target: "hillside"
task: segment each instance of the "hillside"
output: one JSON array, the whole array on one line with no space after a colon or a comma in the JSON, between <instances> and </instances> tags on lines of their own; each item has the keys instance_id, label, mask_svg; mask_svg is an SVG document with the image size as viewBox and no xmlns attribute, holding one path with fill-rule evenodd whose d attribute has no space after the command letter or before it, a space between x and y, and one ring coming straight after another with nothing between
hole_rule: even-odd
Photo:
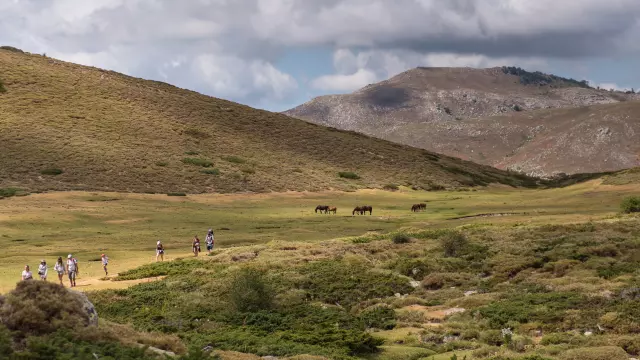
<instances>
[{"instance_id":1,"label":"hillside","mask_svg":"<svg viewBox=\"0 0 640 360\"><path fill-rule=\"evenodd\" d=\"M499 170L358 134L315 125L289 117L210 97L162 83L134 78L117 73L6 49L0 49L0 79L4 85L0 99L0 188L17 187L32 190L96 190L150 192L214 192L312 190L331 189L349 190L366 187L380 187L391 183L429 189L485 184L495 182L513 185L533 185L532 179ZM344 178L337 175L345 171Z\"/></svg>"},{"instance_id":2,"label":"hillside","mask_svg":"<svg viewBox=\"0 0 640 360\"><path fill-rule=\"evenodd\" d=\"M284 113L315 123L364 133L373 136L505 169L512 169L538 176L546 176L558 173L588 173L612 171L640 165L637 142L632 140L634 131L640 130L639 104L640 95L594 89L582 82L539 73L530 73L518 68L417 68L400 74L386 81L371 85L351 94L320 97Z\"/></svg>"}]
</instances>

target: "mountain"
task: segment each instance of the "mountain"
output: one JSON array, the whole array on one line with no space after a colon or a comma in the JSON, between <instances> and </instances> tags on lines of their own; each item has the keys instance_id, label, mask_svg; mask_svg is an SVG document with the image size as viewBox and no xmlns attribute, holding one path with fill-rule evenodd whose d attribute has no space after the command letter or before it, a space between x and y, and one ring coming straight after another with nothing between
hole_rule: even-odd
<instances>
[{"instance_id":1,"label":"mountain","mask_svg":"<svg viewBox=\"0 0 640 360\"><path fill-rule=\"evenodd\" d=\"M525 172L531 175L548 176L559 173L590 173L612 171L640 165L640 146L635 135L640 130L640 95L592 88L586 82L510 67L497 67L484 69L460 68L418 68L407 71L385 81L368 86L351 94L319 97L284 113L310 122L359 132L369 135L488 165Z\"/></svg>"},{"instance_id":2,"label":"mountain","mask_svg":"<svg viewBox=\"0 0 640 360\"><path fill-rule=\"evenodd\" d=\"M327 128L289 117L214 98L159 82L139 79L113 72L65 62L8 48L0 50L0 188L20 188L32 191L57 190L90 190L177 193L308 190L313 191L328 189L349 190L393 184L432 189L500 183L518 186L533 186L537 180L528 177L351 132Z\"/></svg>"}]
</instances>

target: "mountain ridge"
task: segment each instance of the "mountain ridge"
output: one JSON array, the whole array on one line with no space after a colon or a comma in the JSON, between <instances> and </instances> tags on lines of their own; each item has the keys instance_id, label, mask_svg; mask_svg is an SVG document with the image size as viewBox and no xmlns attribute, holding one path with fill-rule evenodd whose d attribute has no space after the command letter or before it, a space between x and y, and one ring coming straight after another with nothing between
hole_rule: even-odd
<instances>
[{"instance_id":1,"label":"mountain ridge","mask_svg":"<svg viewBox=\"0 0 640 360\"><path fill-rule=\"evenodd\" d=\"M624 136L624 132L614 133L613 138L621 138L630 151L620 150L606 159L574 165L577 160L570 157L553 162L535 161L526 157L516 158L505 155L517 152L521 147L519 141L507 146L508 151L494 154L490 150L493 142L465 150L470 138L475 143L481 143L477 136L495 130L494 135L501 135L503 144L506 138L526 138L540 126L548 128L570 121L566 109L613 104L621 104L632 101L635 107L640 95L608 91L590 87L587 82L509 67L479 68L415 68L378 83L369 85L350 94L322 96L282 113L310 122L354 131L408 145L501 168L522 171L531 175L548 177L560 173L590 173L620 170L624 168L640 165L640 161L632 160L637 149ZM524 116L533 116L529 126L510 126L511 117ZM628 122L634 131L640 131L634 112L625 110L623 115L633 117ZM579 143L587 143L593 134L584 134ZM603 129L609 126L610 118L603 122ZM541 149L531 149L531 158ZM555 109L559 109L558 114L548 114Z\"/></svg>"}]
</instances>

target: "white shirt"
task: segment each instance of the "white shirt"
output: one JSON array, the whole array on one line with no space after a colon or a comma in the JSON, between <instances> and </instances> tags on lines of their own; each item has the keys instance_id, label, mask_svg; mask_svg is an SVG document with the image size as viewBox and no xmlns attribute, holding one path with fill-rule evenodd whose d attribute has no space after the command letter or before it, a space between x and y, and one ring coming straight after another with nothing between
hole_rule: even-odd
<instances>
[{"instance_id":1,"label":"white shirt","mask_svg":"<svg viewBox=\"0 0 640 360\"><path fill-rule=\"evenodd\" d=\"M67 260L67 263L69 271L76 271L76 265L73 258Z\"/></svg>"},{"instance_id":2,"label":"white shirt","mask_svg":"<svg viewBox=\"0 0 640 360\"><path fill-rule=\"evenodd\" d=\"M65 271L65 269L63 265L56 262L56 264L54 266L54 270L59 273L64 273Z\"/></svg>"},{"instance_id":3,"label":"white shirt","mask_svg":"<svg viewBox=\"0 0 640 360\"><path fill-rule=\"evenodd\" d=\"M38 270L39 274L40 272L44 275L42 276L46 276L48 272L48 268L47 265L43 264L40 264Z\"/></svg>"},{"instance_id":4,"label":"white shirt","mask_svg":"<svg viewBox=\"0 0 640 360\"><path fill-rule=\"evenodd\" d=\"M28 279L32 279L32 272L30 271L23 270L22 275L22 277L26 280Z\"/></svg>"}]
</instances>

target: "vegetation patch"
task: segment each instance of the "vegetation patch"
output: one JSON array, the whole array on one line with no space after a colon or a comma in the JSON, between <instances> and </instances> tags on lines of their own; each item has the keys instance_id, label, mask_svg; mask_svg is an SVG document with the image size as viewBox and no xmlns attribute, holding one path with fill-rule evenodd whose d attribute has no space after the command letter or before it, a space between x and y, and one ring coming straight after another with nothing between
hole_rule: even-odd
<instances>
[{"instance_id":1,"label":"vegetation patch","mask_svg":"<svg viewBox=\"0 0 640 360\"><path fill-rule=\"evenodd\" d=\"M350 179L355 180L360 179L360 176L357 174L353 172L339 172L338 174L340 178Z\"/></svg>"},{"instance_id":2,"label":"vegetation patch","mask_svg":"<svg viewBox=\"0 0 640 360\"><path fill-rule=\"evenodd\" d=\"M633 197L629 197L625 198L621 204L621 208L622 212L627 213L631 213L640 212L640 196L631 196Z\"/></svg>"},{"instance_id":3,"label":"vegetation patch","mask_svg":"<svg viewBox=\"0 0 640 360\"><path fill-rule=\"evenodd\" d=\"M0 81L0 93L5 93L7 90L1 78Z\"/></svg>"},{"instance_id":4,"label":"vegetation patch","mask_svg":"<svg viewBox=\"0 0 640 360\"><path fill-rule=\"evenodd\" d=\"M214 165L212 161L206 159L198 158L185 158L181 161L186 164L204 167L211 167Z\"/></svg>"},{"instance_id":5,"label":"vegetation patch","mask_svg":"<svg viewBox=\"0 0 640 360\"><path fill-rule=\"evenodd\" d=\"M210 175L216 175L216 176L221 174L220 170L216 168L212 169L207 169L201 170L202 173Z\"/></svg>"},{"instance_id":6,"label":"vegetation patch","mask_svg":"<svg viewBox=\"0 0 640 360\"><path fill-rule=\"evenodd\" d=\"M386 184L388 185L384 185L383 189L389 191L395 191L399 190L399 186L395 184Z\"/></svg>"},{"instance_id":7,"label":"vegetation patch","mask_svg":"<svg viewBox=\"0 0 640 360\"><path fill-rule=\"evenodd\" d=\"M56 176L62 174L63 172L63 170L58 168L47 168L42 170L41 169L41 174L44 175Z\"/></svg>"},{"instance_id":8,"label":"vegetation patch","mask_svg":"<svg viewBox=\"0 0 640 360\"><path fill-rule=\"evenodd\" d=\"M222 159L228 162L238 164L242 164L246 163L246 160L240 157L236 156L225 156L227 157L223 157Z\"/></svg>"},{"instance_id":9,"label":"vegetation patch","mask_svg":"<svg viewBox=\"0 0 640 360\"><path fill-rule=\"evenodd\" d=\"M167 193L168 196L177 197L183 197L187 196L187 194L183 192L171 192Z\"/></svg>"},{"instance_id":10,"label":"vegetation patch","mask_svg":"<svg viewBox=\"0 0 640 360\"><path fill-rule=\"evenodd\" d=\"M168 162L164 161L159 161L155 163L155 165L160 167L164 167L168 166Z\"/></svg>"},{"instance_id":11,"label":"vegetation patch","mask_svg":"<svg viewBox=\"0 0 640 360\"><path fill-rule=\"evenodd\" d=\"M530 72L518 67L513 67L503 66L502 71L506 74L514 75L520 77L520 83L524 85L535 85L539 86L552 85L558 85L573 86L585 88L592 88L586 80L579 81L574 79L561 77L559 76L546 74L539 71L534 72Z\"/></svg>"},{"instance_id":12,"label":"vegetation patch","mask_svg":"<svg viewBox=\"0 0 640 360\"><path fill-rule=\"evenodd\" d=\"M22 190L17 188L0 188L0 199L5 198L7 198L19 195L22 193Z\"/></svg>"}]
</instances>

